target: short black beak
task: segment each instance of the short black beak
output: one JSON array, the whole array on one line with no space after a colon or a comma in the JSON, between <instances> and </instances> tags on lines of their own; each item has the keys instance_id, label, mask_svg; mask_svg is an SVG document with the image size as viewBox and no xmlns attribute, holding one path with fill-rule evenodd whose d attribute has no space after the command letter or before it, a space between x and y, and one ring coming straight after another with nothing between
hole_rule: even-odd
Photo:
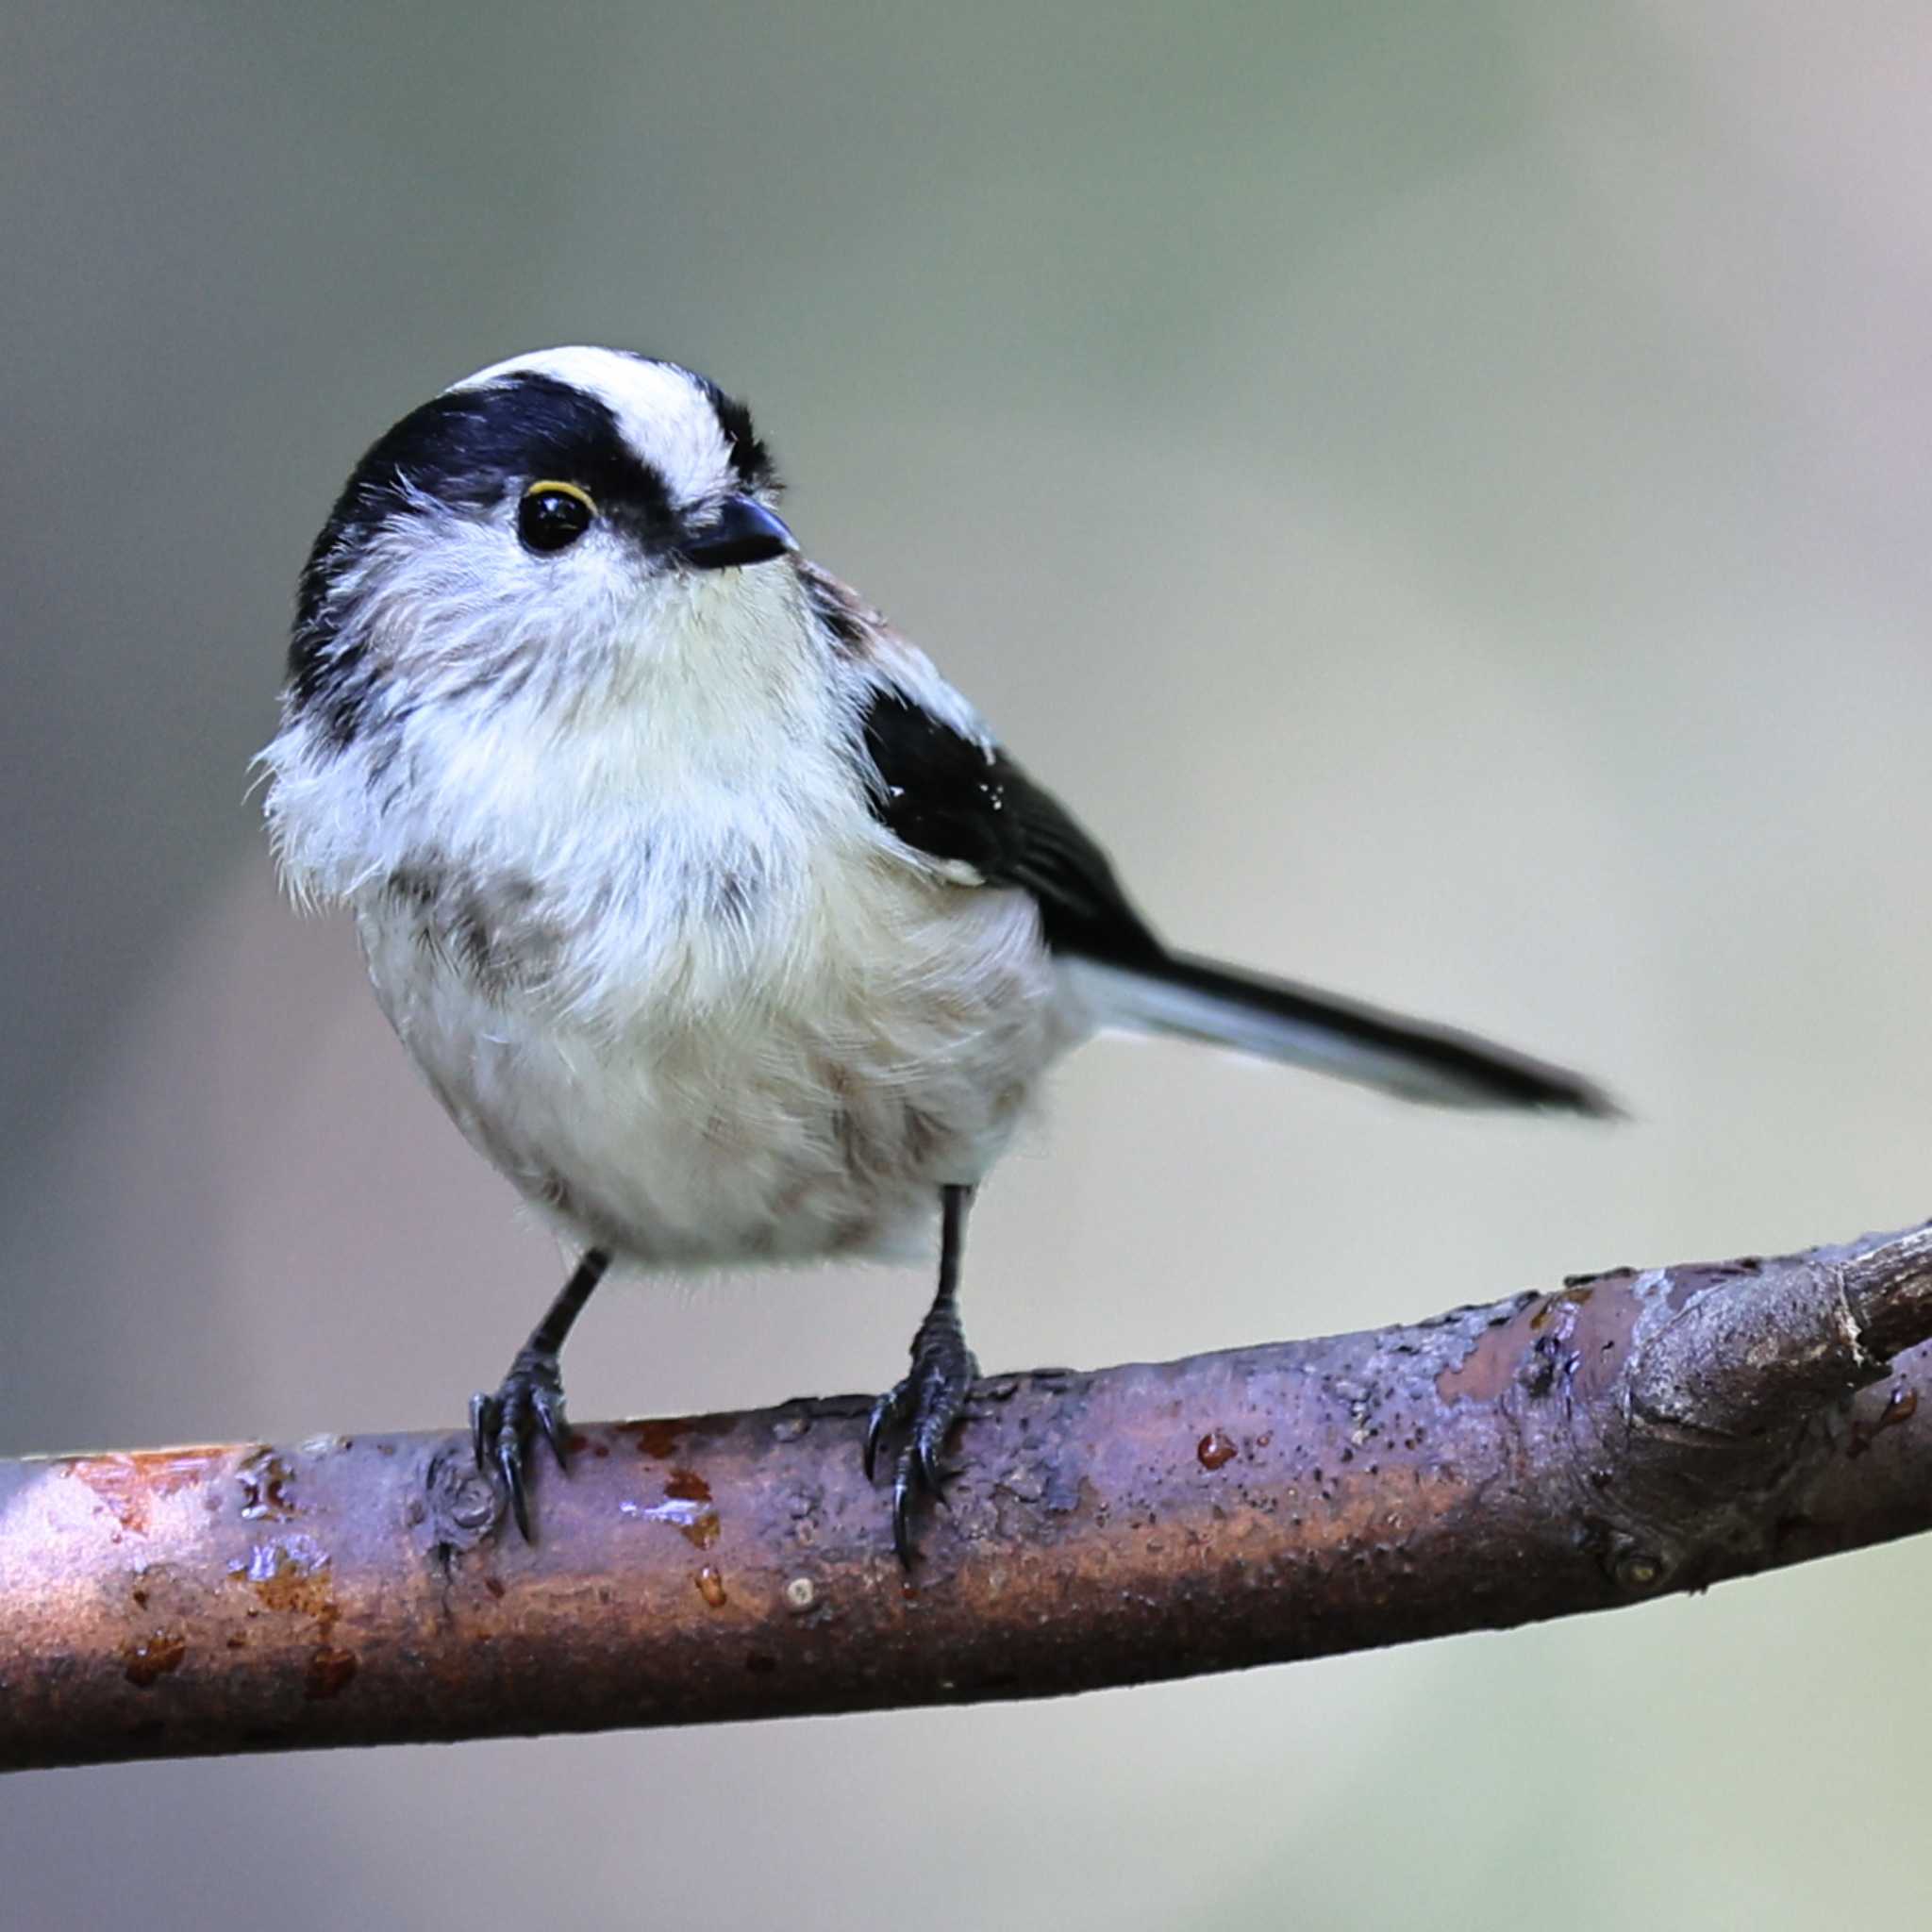
<instances>
[{"instance_id":1,"label":"short black beak","mask_svg":"<svg viewBox=\"0 0 1932 1932\"><path fill-rule=\"evenodd\" d=\"M793 551L798 547L790 529L774 512L749 497L731 496L724 498L714 515L689 531L677 550L683 560L696 568L708 570L757 564Z\"/></svg>"}]
</instances>

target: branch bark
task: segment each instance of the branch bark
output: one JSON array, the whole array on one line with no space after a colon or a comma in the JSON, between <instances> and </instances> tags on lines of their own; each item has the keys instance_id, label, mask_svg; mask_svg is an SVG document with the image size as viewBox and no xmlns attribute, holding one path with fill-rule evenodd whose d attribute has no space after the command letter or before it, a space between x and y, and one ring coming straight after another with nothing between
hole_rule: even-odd
<instances>
[{"instance_id":1,"label":"branch bark","mask_svg":"<svg viewBox=\"0 0 1932 1932\"><path fill-rule=\"evenodd\" d=\"M1608 1273L1400 1327L1084 1374L1046 1371L983 1381L959 1442L950 1506L923 1524L921 1564L908 1581L891 1555L886 1500L858 1473L864 1399L800 1400L772 1410L582 1428L568 1480L541 1472L536 1547L516 1541L456 1435L362 1437L35 1459L0 1464L0 1767L639 1726L1040 1695L1299 1658L1622 1605L1932 1527L1932 1227L1786 1257Z\"/></svg>"}]
</instances>

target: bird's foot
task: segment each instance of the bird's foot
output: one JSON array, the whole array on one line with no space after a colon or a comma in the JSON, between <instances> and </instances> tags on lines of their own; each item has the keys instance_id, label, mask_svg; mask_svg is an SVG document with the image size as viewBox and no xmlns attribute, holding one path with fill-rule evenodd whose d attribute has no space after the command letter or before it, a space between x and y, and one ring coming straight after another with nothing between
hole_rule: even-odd
<instances>
[{"instance_id":1,"label":"bird's foot","mask_svg":"<svg viewBox=\"0 0 1932 1932\"><path fill-rule=\"evenodd\" d=\"M893 1544L903 1566L910 1569L913 1556L911 1513L921 1491L942 1503L946 1472L938 1460L947 1434L961 1413L979 1369L955 1313L936 1307L914 1337L911 1370L892 1390L878 1398L871 1411L862 1453L866 1479L873 1480L880 1444L889 1431L904 1427L906 1436L895 1463L892 1487Z\"/></svg>"},{"instance_id":2,"label":"bird's foot","mask_svg":"<svg viewBox=\"0 0 1932 1932\"><path fill-rule=\"evenodd\" d=\"M477 1392L470 1405L471 1430L476 1465L507 1500L524 1541L533 1541L527 1498L530 1455L539 1434L548 1442L560 1472L567 1468L567 1429L559 1365L556 1353L527 1346L520 1351L495 1393Z\"/></svg>"}]
</instances>

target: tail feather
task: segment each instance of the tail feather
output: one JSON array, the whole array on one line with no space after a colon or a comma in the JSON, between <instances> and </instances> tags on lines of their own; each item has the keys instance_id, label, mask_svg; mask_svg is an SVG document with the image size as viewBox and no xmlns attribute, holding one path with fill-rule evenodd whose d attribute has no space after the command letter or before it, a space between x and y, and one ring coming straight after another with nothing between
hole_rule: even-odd
<instances>
[{"instance_id":1,"label":"tail feather","mask_svg":"<svg viewBox=\"0 0 1932 1932\"><path fill-rule=\"evenodd\" d=\"M1198 1040L1307 1068L1421 1102L1455 1107L1553 1109L1599 1118L1615 1117L1619 1110L1601 1090L1579 1075L1463 1033L1420 1023L1316 991L1191 956L1171 954L1125 966L1082 958L1081 971L1101 1024Z\"/></svg>"}]
</instances>

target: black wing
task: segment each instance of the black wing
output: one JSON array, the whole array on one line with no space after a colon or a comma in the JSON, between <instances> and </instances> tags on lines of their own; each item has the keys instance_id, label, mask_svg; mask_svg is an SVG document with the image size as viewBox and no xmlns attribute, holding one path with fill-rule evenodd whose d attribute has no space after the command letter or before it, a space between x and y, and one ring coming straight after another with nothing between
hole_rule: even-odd
<instances>
[{"instance_id":1,"label":"black wing","mask_svg":"<svg viewBox=\"0 0 1932 1932\"><path fill-rule=\"evenodd\" d=\"M1457 1106L1553 1108L1596 1116L1614 1115L1614 1106L1586 1078L1470 1035L1413 1021L1316 990L1167 950L1126 897L1105 853L1058 802L1001 752L957 732L895 690L881 689L863 721L866 745L877 773L872 804L878 818L904 843L934 858L965 862L988 884L1024 889L1034 896L1050 948L1121 970L1109 979L1108 1016L1119 1024L1225 1044L1382 1089L1410 1099Z\"/></svg>"},{"instance_id":2,"label":"black wing","mask_svg":"<svg viewBox=\"0 0 1932 1932\"><path fill-rule=\"evenodd\" d=\"M865 741L879 778L873 802L876 817L906 844L935 858L965 862L990 884L1024 888L1038 901L1043 934L1051 947L1113 963L1145 965L1166 958L1163 946L1124 895L1107 855L1059 803L996 747L984 747L893 690L879 691L864 722Z\"/></svg>"}]
</instances>

